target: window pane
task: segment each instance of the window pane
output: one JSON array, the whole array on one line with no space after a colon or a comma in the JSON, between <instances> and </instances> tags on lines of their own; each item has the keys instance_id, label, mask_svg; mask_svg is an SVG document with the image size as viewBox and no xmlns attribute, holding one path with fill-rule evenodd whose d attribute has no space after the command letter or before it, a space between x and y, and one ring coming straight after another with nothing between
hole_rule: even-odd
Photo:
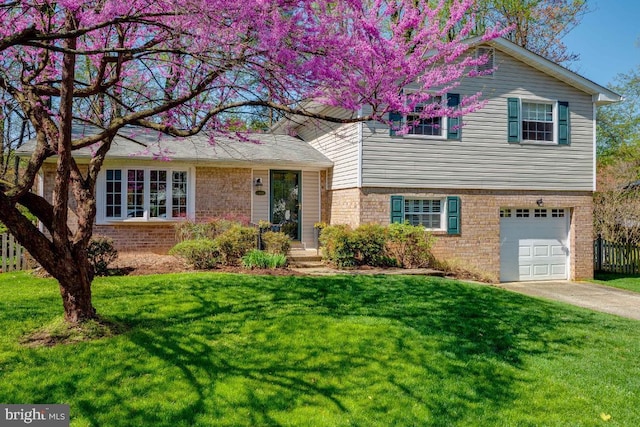
<instances>
[{"instance_id":1,"label":"window pane","mask_svg":"<svg viewBox=\"0 0 640 427\"><path fill-rule=\"evenodd\" d=\"M442 201L438 199L434 200L416 199L418 200L405 199L405 204L404 209L406 221L415 226L422 226L426 228L438 229L441 228L441 223Z\"/></svg>"},{"instance_id":2,"label":"window pane","mask_svg":"<svg viewBox=\"0 0 640 427\"><path fill-rule=\"evenodd\" d=\"M524 140L541 141L553 141L553 105L548 103L538 103L522 102L522 136Z\"/></svg>"},{"instance_id":3,"label":"window pane","mask_svg":"<svg viewBox=\"0 0 640 427\"><path fill-rule=\"evenodd\" d=\"M172 173L172 217L186 217L187 213L187 171L177 171Z\"/></svg>"},{"instance_id":4,"label":"window pane","mask_svg":"<svg viewBox=\"0 0 640 427\"><path fill-rule=\"evenodd\" d=\"M122 191L121 170L107 170L106 173L107 177L106 184L106 218L120 218L122 215Z\"/></svg>"},{"instance_id":5,"label":"window pane","mask_svg":"<svg viewBox=\"0 0 640 427\"><path fill-rule=\"evenodd\" d=\"M166 198L167 194L167 171L158 171L152 170L150 173L150 217L155 218L166 218L167 210L167 202Z\"/></svg>"},{"instance_id":6,"label":"window pane","mask_svg":"<svg viewBox=\"0 0 640 427\"><path fill-rule=\"evenodd\" d=\"M127 175L127 217L132 218L144 217L144 170L128 170Z\"/></svg>"},{"instance_id":7,"label":"window pane","mask_svg":"<svg viewBox=\"0 0 640 427\"><path fill-rule=\"evenodd\" d=\"M424 118L420 119L419 114L407 114L407 122L409 126L408 134L434 136L442 136L442 117ZM424 110L424 105L418 104L414 109L414 113L420 113ZM443 99L440 97L434 97L433 103L440 103Z\"/></svg>"}]
</instances>

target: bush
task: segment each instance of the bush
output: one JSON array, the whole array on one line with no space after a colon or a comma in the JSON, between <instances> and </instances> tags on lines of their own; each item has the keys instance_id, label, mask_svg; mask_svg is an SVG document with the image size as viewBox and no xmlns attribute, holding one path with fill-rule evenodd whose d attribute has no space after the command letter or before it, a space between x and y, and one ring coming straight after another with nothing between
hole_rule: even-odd
<instances>
[{"instance_id":1,"label":"bush","mask_svg":"<svg viewBox=\"0 0 640 427\"><path fill-rule=\"evenodd\" d=\"M180 242L188 240L208 239L212 240L239 223L225 218L211 218L204 222L197 222L189 221L181 222L176 225L176 239Z\"/></svg>"},{"instance_id":2,"label":"bush","mask_svg":"<svg viewBox=\"0 0 640 427\"><path fill-rule=\"evenodd\" d=\"M267 268L272 269L284 267L286 264L286 257L284 254L268 253L255 249L250 251L242 257L242 263L245 268Z\"/></svg>"},{"instance_id":3,"label":"bush","mask_svg":"<svg viewBox=\"0 0 640 427\"><path fill-rule=\"evenodd\" d=\"M387 231L387 236L386 251L389 256L397 260L398 264L405 268L415 268L428 266L432 259L430 250L433 244L434 240L430 233L426 231L420 226L413 226L407 223L395 223L388 226Z\"/></svg>"},{"instance_id":4,"label":"bush","mask_svg":"<svg viewBox=\"0 0 640 427\"><path fill-rule=\"evenodd\" d=\"M339 268L346 268L356 266L356 249L352 237L352 232L350 227L346 225L334 225L332 226L326 226L322 231L319 238L323 251L323 258L334 265Z\"/></svg>"},{"instance_id":5,"label":"bush","mask_svg":"<svg viewBox=\"0 0 640 427\"><path fill-rule=\"evenodd\" d=\"M471 280L489 283L498 283L499 281L497 277L481 269L459 259L446 259L438 260L434 259L432 264L433 268L440 270L448 276L452 276L458 279Z\"/></svg>"},{"instance_id":6,"label":"bush","mask_svg":"<svg viewBox=\"0 0 640 427\"><path fill-rule=\"evenodd\" d=\"M233 226L221 234L214 240L219 251L221 262L226 265L237 265L242 257L251 250L256 248L257 244L257 229L250 227L244 227L235 223Z\"/></svg>"},{"instance_id":7,"label":"bush","mask_svg":"<svg viewBox=\"0 0 640 427\"><path fill-rule=\"evenodd\" d=\"M389 266L390 263L395 264L386 255L385 248L387 237L386 227L376 224L366 224L360 226L352 232L351 236L353 247L355 250L358 263L364 265L382 267Z\"/></svg>"},{"instance_id":8,"label":"bush","mask_svg":"<svg viewBox=\"0 0 640 427\"><path fill-rule=\"evenodd\" d=\"M282 232L277 232L267 231L262 233L262 237L261 237L264 248L265 251L272 254L279 254L286 255L289 251L291 244L291 238L286 234Z\"/></svg>"},{"instance_id":9,"label":"bush","mask_svg":"<svg viewBox=\"0 0 640 427\"><path fill-rule=\"evenodd\" d=\"M112 262L116 260L118 256L118 252L113 245L113 240L107 237L97 236L91 240L87 248L87 254L89 262L93 268L95 275L104 276L108 274L109 266Z\"/></svg>"},{"instance_id":10,"label":"bush","mask_svg":"<svg viewBox=\"0 0 640 427\"><path fill-rule=\"evenodd\" d=\"M175 245L169 252L169 254L179 256L183 258L196 269L208 269L215 268L220 261L220 253L217 247L216 242L210 239L198 239L196 240L186 240Z\"/></svg>"}]
</instances>

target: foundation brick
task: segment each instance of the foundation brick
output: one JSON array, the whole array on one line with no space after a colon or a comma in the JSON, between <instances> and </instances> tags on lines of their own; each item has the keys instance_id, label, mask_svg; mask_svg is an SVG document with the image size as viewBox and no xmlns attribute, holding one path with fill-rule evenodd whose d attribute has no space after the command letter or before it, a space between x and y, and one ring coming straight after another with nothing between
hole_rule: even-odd
<instances>
[{"instance_id":1,"label":"foundation brick","mask_svg":"<svg viewBox=\"0 0 640 427\"><path fill-rule=\"evenodd\" d=\"M365 188L333 191L331 196L333 201L330 224L348 224L354 227L367 223L390 224L390 195L400 195L410 198L443 198L447 196L459 196L461 200L461 235L448 235L444 232L433 232L437 239L433 249L434 256L441 259L457 259L496 278L500 275L500 207L537 208L536 201L542 197L545 207L568 208L570 213L570 280L593 278L592 194L588 192L553 192L497 191L468 190L462 191L450 190Z\"/></svg>"}]
</instances>

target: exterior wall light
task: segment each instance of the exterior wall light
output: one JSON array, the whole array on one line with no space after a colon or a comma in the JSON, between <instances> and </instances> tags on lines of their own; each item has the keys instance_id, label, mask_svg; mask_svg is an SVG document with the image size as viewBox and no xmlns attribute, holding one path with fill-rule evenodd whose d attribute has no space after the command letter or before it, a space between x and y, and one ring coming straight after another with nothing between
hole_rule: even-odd
<instances>
[{"instance_id":1,"label":"exterior wall light","mask_svg":"<svg viewBox=\"0 0 640 427\"><path fill-rule=\"evenodd\" d=\"M254 180L255 194L258 195L265 195L266 193L263 189L263 185L262 180L261 178L257 178Z\"/></svg>"}]
</instances>

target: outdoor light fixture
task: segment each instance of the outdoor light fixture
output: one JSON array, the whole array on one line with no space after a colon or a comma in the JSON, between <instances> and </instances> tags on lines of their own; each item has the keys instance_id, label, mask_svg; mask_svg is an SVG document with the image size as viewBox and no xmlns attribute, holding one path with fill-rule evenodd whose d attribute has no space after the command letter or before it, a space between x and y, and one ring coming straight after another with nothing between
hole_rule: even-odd
<instances>
[{"instance_id":1,"label":"outdoor light fixture","mask_svg":"<svg viewBox=\"0 0 640 427\"><path fill-rule=\"evenodd\" d=\"M536 202L537 206L542 207L544 203L542 198L538 199Z\"/></svg>"},{"instance_id":2,"label":"outdoor light fixture","mask_svg":"<svg viewBox=\"0 0 640 427\"><path fill-rule=\"evenodd\" d=\"M255 194L258 195L264 195L267 193L262 189L263 187L262 179L257 177L254 181L255 190Z\"/></svg>"}]
</instances>

